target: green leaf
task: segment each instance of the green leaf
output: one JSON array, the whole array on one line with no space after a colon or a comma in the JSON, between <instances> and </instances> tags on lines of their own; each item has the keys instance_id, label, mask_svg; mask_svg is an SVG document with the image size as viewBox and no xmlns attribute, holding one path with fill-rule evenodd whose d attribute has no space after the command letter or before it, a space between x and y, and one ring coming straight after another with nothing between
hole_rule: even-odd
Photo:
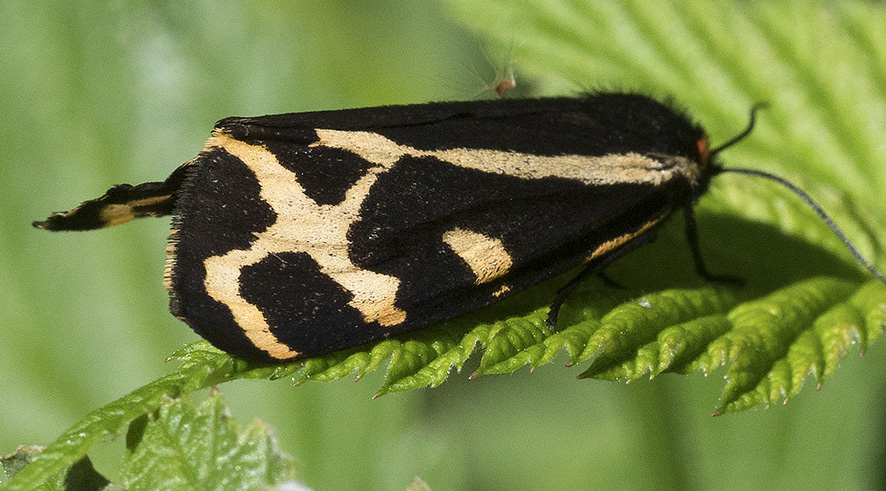
<instances>
[{"instance_id":1,"label":"green leaf","mask_svg":"<svg viewBox=\"0 0 886 491\"><path fill-rule=\"evenodd\" d=\"M843 357L854 343L859 343L863 352L871 339L875 339L886 325L886 289L874 281L859 287L848 282L827 278L817 278L790 286L758 301L745 303L729 313L732 330L709 345L707 354L699 357L698 365L704 369L724 362L729 364L721 406L717 413L741 411L761 403L770 405L782 398L785 402L800 391L807 376L814 375L820 386L833 372L839 359Z\"/></svg>"},{"instance_id":2,"label":"green leaf","mask_svg":"<svg viewBox=\"0 0 886 491\"><path fill-rule=\"evenodd\" d=\"M38 483L47 484L46 489L70 490L133 489L267 489L269 485L294 482L293 458L281 452L269 427L260 421L254 421L242 429L228 413L224 401L219 392L214 389L198 408L187 398L179 399L163 398L155 410L141 415L130 423L126 438L127 451L120 472L119 482L112 484L95 470L87 456L78 457L74 451L53 460L41 459L46 451L38 447L22 447L12 455L0 458L3 473L0 486L15 476L15 481L3 489L32 489ZM49 467L55 463L55 473ZM227 357L219 352L219 358Z\"/></svg>"},{"instance_id":3,"label":"green leaf","mask_svg":"<svg viewBox=\"0 0 886 491\"><path fill-rule=\"evenodd\" d=\"M0 488L17 474L34 459L34 457L42 451L42 447L36 446L27 446L23 445L18 448L11 454L0 457Z\"/></svg>"},{"instance_id":4,"label":"green leaf","mask_svg":"<svg viewBox=\"0 0 886 491\"><path fill-rule=\"evenodd\" d=\"M85 456L74 463L70 468L58 473L46 482L42 489L48 490L73 491L88 491L109 489L110 482L95 470L89 458ZM30 463L42 452L43 448L38 446L20 446L14 453L0 457L0 489L7 489L4 485Z\"/></svg>"},{"instance_id":5,"label":"green leaf","mask_svg":"<svg viewBox=\"0 0 886 491\"><path fill-rule=\"evenodd\" d=\"M135 421L127 432L127 452L121 470L120 485L126 489L266 489L270 486L293 480L294 474L292 458L280 451L275 438L265 423L255 420L242 429L229 414L220 393L213 389L208 397L198 408L187 399L168 399L162 402L158 410Z\"/></svg>"},{"instance_id":6,"label":"green leaf","mask_svg":"<svg viewBox=\"0 0 886 491\"><path fill-rule=\"evenodd\" d=\"M34 461L17 474L4 490L29 490L37 483L47 482L53 476L69 468L85 455L89 448L104 436L117 434L123 431L131 421L156 410L165 399L182 397L199 389L219 384L232 379L278 378L291 374L295 366L272 366L249 363L239 359L235 359L203 342L188 345L172 356L183 361L177 371L148 384L113 402L88 414L44 449Z\"/></svg>"},{"instance_id":7,"label":"green leaf","mask_svg":"<svg viewBox=\"0 0 886 491\"><path fill-rule=\"evenodd\" d=\"M727 331L729 326L723 321L726 311L736 303L735 292L707 287L693 290L669 290L647 295L613 309L600 320L599 326L592 334L581 356L581 360L590 359L592 364L580 377L593 377L614 380L622 379L633 380L649 373L652 377L670 368L670 364L698 353L703 347Z\"/></svg>"},{"instance_id":8,"label":"green leaf","mask_svg":"<svg viewBox=\"0 0 886 491\"><path fill-rule=\"evenodd\" d=\"M520 322L523 316L538 316L540 311L544 311L557 290L563 283L563 278L536 287L516 296L459 319L375 344L356 348L296 363L296 385L308 381L329 381L355 374L358 379L380 368L389 360L384 384L377 392L375 397L394 392L400 392L425 387L435 387L444 382L454 366L459 373L477 346L485 347L491 335L517 315L515 322Z\"/></svg>"}]
</instances>

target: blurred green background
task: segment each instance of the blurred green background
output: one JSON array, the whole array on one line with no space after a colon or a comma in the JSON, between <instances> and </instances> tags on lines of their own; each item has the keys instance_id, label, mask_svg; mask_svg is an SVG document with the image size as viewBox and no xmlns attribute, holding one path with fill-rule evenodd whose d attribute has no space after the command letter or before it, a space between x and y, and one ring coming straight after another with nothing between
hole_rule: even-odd
<instances>
[{"instance_id":1,"label":"blurred green background","mask_svg":"<svg viewBox=\"0 0 886 491\"><path fill-rule=\"evenodd\" d=\"M520 48L520 33L501 28L504 49L489 53L483 38L458 22L453 6L436 1L181 1L112 2L6 0L0 8L0 296L0 453L9 453L19 444L46 444L88 412L168 372L163 358L197 336L167 313L167 296L161 284L168 219L145 220L101 232L52 234L30 228L30 222L102 194L111 184L160 180L199 151L214 122L222 117L477 97L499 67L521 54L508 54L507 43ZM556 363L537 370L467 381L467 374L453 374L441 388L370 399L382 378L375 373L355 385L346 381L292 387L284 381L229 384L221 387L237 420L262 419L275 427L283 449L298 459L299 479L315 489L402 489L417 475L438 489L873 489L883 486L886 430L886 352L879 343L862 359L853 353L818 394L810 387L787 406L711 418L722 381L669 375L630 385L574 380L580 370ZM121 441L110 439L90 452L99 470L112 476L122 450ZM532 84L540 91L563 93L596 83L536 73ZM491 10L474 14L462 7L473 28L497 29L502 19ZM723 108L749 107L733 85L723 83ZM558 2L513 2L529 9L547 4L552 16L562 15ZM801 19L791 24L801 37L817 33ZM626 37L642 35L619 23L612 31ZM526 50L525 58L568 55L556 48L547 55ZM739 119L719 122L717 128L739 128ZM693 78L707 76L686 72L685 90L691 91ZM612 6L614 26L628 16ZM754 46L730 46L737 52L754 53ZM886 129L875 117L873 133Z\"/></svg>"}]
</instances>

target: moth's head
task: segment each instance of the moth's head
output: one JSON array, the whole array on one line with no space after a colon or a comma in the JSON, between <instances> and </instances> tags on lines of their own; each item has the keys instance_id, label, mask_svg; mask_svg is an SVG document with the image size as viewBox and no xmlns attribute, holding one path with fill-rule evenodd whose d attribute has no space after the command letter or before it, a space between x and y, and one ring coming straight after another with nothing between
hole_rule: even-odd
<instances>
[{"instance_id":1,"label":"moth's head","mask_svg":"<svg viewBox=\"0 0 886 491\"><path fill-rule=\"evenodd\" d=\"M710 144L707 135L702 135L702 137L698 139L696 143L698 152L698 160L699 166L704 173L712 164Z\"/></svg>"},{"instance_id":2,"label":"moth's head","mask_svg":"<svg viewBox=\"0 0 886 491\"><path fill-rule=\"evenodd\" d=\"M712 177L718 173L721 166L716 163L710 144L708 137L704 132L700 131L695 144L695 155L691 155L688 160L693 163L692 168L693 177L690 181L694 191L693 194L697 197L706 192L710 183Z\"/></svg>"}]
</instances>

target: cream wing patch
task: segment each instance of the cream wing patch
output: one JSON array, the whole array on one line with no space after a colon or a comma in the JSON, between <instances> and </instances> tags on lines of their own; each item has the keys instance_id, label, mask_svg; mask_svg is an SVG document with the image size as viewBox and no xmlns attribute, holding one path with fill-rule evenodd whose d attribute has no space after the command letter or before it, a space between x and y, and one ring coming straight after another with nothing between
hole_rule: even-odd
<instances>
[{"instance_id":1,"label":"cream wing patch","mask_svg":"<svg viewBox=\"0 0 886 491\"><path fill-rule=\"evenodd\" d=\"M134 200L121 204L109 204L102 208L99 218L104 224L103 227L108 227L128 222L138 216L134 208L155 205L171 199L170 195L163 196L157 196Z\"/></svg>"},{"instance_id":2,"label":"cream wing patch","mask_svg":"<svg viewBox=\"0 0 886 491\"><path fill-rule=\"evenodd\" d=\"M475 276L474 283L478 285L489 282L504 275L513 266L513 260L505 248L501 240L478 233L458 228L443 233L442 239L469 267Z\"/></svg>"},{"instance_id":3,"label":"cream wing patch","mask_svg":"<svg viewBox=\"0 0 886 491\"><path fill-rule=\"evenodd\" d=\"M641 227L634 231L614 238L599 245L591 254L587 256L585 260L589 261L618 248L656 226L670 214L669 209L643 223Z\"/></svg>"},{"instance_id":4,"label":"cream wing patch","mask_svg":"<svg viewBox=\"0 0 886 491\"><path fill-rule=\"evenodd\" d=\"M622 183L644 183L659 185L679 175L695 183L698 179L700 171L695 163L683 157L665 156L659 161L636 153L610 154L599 156L572 155L542 156L517 152L483 149L468 149L422 150L399 144L382 135L370 132L318 129L317 134L321 140L311 146L323 146L348 150L371 162L384 167L391 166L404 156L423 157L433 157L457 166L497 174L503 174L528 179L539 179L549 177L572 179L592 185L608 185Z\"/></svg>"},{"instance_id":5,"label":"cream wing patch","mask_svg":"<svg viewBox=\"0 0 886 491\"><path fill-rule=\"evenodd\" d=\"M270 254L286 252L300 252L308 254L319 266L321 272L335 281L353 295L350 305L359 311L366 322L376 322L385 326L397 325L405 320L406 313L394 305L400 281L394 277L360 269L351 262L347 253L347 231L359 218L359 209L379 175L391 166L380 166L372 168L347 191L344 201L336 205L319 205L307 196L292 172L282 166L274 154L262 147L248 144L221 133L215 133L206 146L221 148L244 162L255 175L261 189L260 196L277 213L277 222L258 234L248 250L233 250L223 255L207 258L204 263L206 270L205 288L210 297L228 306L237 322L255 346L266 351L275 358L289 358L297 355L273 335L265 318L258 308L239 295L239 275L243 267L257 263Z\"/></svg>"}]
</instances>

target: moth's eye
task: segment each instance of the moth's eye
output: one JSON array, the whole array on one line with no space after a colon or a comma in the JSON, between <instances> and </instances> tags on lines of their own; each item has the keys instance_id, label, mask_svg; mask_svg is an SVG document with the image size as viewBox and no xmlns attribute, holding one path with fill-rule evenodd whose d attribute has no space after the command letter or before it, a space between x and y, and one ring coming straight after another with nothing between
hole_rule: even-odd
<instances>
[{"instance_id":1,"label":"moth's eye","mask_svg":"<svg viewBox=\"0 0 886 491\"><path fill-rule=\"evenodd\" d=\"M700 159L700 164L702 168L707 167L709 162L710 154L710 147L709 142L706 137L698 140L697 143L697 148L699 153Z\"/></svg>"}]
</instances>

